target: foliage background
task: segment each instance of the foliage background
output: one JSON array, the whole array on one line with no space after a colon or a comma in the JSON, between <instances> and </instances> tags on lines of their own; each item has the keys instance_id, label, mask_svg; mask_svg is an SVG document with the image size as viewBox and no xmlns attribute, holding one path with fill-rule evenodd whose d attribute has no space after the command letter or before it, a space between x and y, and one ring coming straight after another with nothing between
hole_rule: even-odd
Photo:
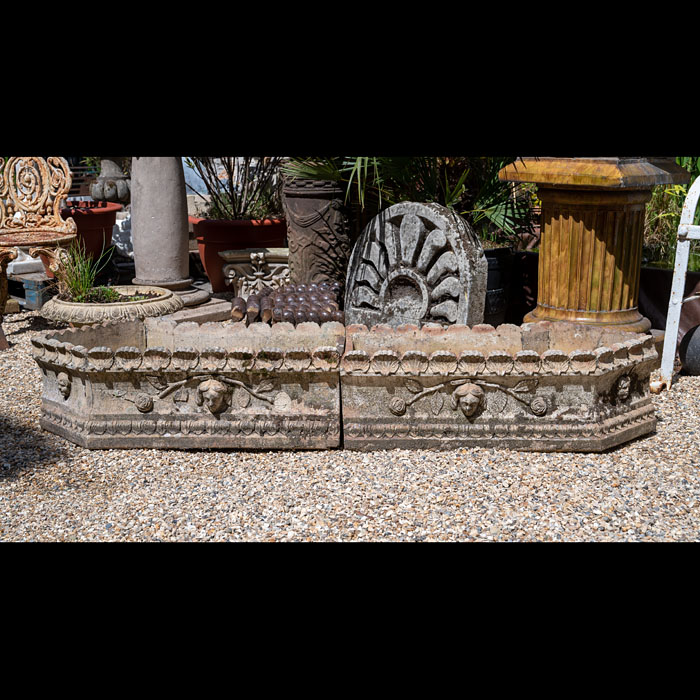
<instances>
[{"instance_id":1,"label":"foliage background","mask_svg":"<svg viewBox=\"0 0 700 700\"><path fill-rule=\"evenodd\" d=\"M643 263L647 265L673 268L675 259L677 230L679 225L682 208L689 188L700 173L700 157L676 157L676 162L690 172L691 178L689 185L659 186L653 189L651 198L646 207L643 253ZM696 242L691 242L688 270L700 271L700 248ZM694 224L700 224L700 213L696 212Z\"/></svg>"}]
</instances>

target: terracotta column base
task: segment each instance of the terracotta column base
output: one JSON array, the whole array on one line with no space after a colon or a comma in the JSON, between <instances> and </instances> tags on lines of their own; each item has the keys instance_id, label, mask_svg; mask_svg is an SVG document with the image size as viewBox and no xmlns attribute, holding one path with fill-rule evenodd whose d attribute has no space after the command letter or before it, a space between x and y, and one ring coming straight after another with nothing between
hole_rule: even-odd
<instances>
[{"instance_id":1,"label":"terracotta column base","mask_svg":"<svg viewBox=\"0 0 700 700\"><path fill-rule=\"evenodd\" d=\"M651 321L640 314L636 308L622 311L602 313L598 312L575 312L565 309L559 309L538 304L536 308L525 316L523 320L524 323L533 323L541 321L567 321L575 323L583 323L600 327L606 329L613 329L640 333L647 332L651 327ZM605 316L605 321L600 317Z\"/></svg>"}]
</instances>

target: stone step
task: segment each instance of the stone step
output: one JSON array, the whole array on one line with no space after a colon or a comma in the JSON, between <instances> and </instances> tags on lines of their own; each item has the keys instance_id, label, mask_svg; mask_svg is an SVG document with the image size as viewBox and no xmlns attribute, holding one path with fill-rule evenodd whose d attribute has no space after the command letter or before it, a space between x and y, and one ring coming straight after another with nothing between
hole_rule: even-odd
<instances>
[{"instance_id":1,"label":"stone step","mask_svg":"<svg viewBox=\"0 0 700 700\"><path fill-rule=\"evenodd\" d=\"M193 322L200 323L230 320L232 304L228 301L220 299L211 299L205 303L191 307L186 307L176 312L166 315L161 318L165 319L172 320L178 323L189 322Z\"/></svg>"}]
</instances>

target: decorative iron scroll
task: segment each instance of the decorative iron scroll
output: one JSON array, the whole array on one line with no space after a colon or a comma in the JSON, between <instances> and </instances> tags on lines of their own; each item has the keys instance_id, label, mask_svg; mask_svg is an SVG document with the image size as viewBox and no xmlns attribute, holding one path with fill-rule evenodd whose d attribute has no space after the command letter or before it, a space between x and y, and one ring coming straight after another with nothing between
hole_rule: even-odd
<instances>
[{"instance_id":1,"label":"decorative iron scroll","mask_svg":"<svg viewBox=\"0 0 700 700\"><path fill-rule=\"evenodd\" d=\"M58 237L74 234L78 231L73 218L62 219L60 210L72 184L72 177L67 161L61 157L10 157L0 171L0 245L4 236L11 236L14 245L20 245L25 233L28 245L33 242L30 234L43 233L54 234Z\"/></svg>"}]
</instances>

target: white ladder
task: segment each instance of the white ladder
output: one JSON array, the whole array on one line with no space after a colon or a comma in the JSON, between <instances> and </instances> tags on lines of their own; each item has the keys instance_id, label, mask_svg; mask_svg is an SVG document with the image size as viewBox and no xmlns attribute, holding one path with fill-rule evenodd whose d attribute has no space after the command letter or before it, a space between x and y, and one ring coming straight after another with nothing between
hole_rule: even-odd
<instances>
[{"instance_id":1,"label":"white ladder","mask_svg":"<svg viewBox=\"0 0 700 700\"><path fill-rule=\"evenodd\" d=\"M700 226L693 225L697 205L700 198L700 178L697 178L689 189L684 204L677 233L677 243L672 287L667 317L660 373L660 381L653 383L652 390L657 393L665 388L670 388L672 381L673 369L676 352L678 331L682 304L693 299L700 298L697 294L683 299L689 254L690 245L692 240L700 240Z\"/></svg>"}]
</instances>

